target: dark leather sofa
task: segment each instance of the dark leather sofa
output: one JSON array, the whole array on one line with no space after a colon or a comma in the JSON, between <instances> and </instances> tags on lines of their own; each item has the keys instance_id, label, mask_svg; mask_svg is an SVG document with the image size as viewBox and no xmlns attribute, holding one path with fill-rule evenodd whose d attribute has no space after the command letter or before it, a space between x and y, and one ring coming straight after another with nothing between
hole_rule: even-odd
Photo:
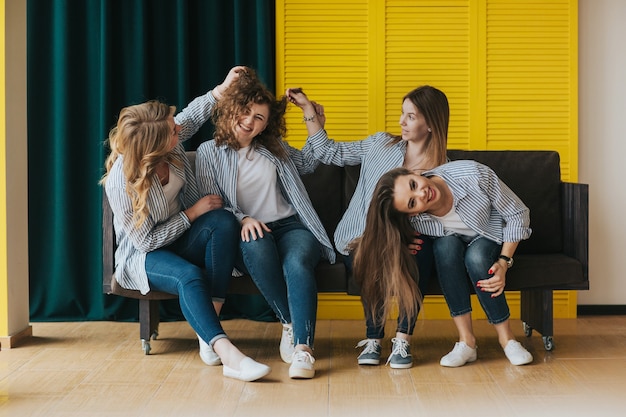
<instances>
[{"instance_id":1,"label":"dark leather sofa","mask_svg":"<svg viewBox=\"0 0 626 417\"><path fill-rule=\"evenodd\" d=\"M585 290L589 288L588 269L588 185L561 181L559 153L552 151L472 151L450 150L447 155L451 160L472 159L491 167L498 175L530 208L532 235L528 240L521 242L516 252L514 266L507 274L507 290L519 290L521 295L521 317L526 335L530 336L533 329L542 334L545 350L553 350L553 290ZM310 197L331 239L335 228L349 202L358 180L360 166L340 167L320 165L314 173L302 177ZM119 287L113 277L113 256L115 246L111 212L104 195L103 200L103 292L140 299L140 336L145 354L150 352L149 340L156 337L159 319L158 304L160 299L177 298L170 294L150 293L143 297L138 291L129 291ZM358 290L348 275L339 254L337 264L321 262L317 269L318 292L344 292L358 295ZM229 292L241 294L258 292L249 276L233 277ZM436 277L432 277L430 289L425 293L442 295ZM195 153L189 152L190 159L195 159Z\"/></svg>"}]
</instances>

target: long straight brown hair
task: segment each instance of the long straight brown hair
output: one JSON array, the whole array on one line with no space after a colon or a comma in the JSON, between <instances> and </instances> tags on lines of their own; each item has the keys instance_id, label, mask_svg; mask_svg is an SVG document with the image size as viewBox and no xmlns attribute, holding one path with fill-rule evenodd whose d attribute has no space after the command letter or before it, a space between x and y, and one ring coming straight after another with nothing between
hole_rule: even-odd
<instances>
[{"instance_id":1,"label":"long straight brown hair","mask_svg":"<svg viewBox=\"0 0 626 417\"><path fill-rule=\"evenodd\" d=\"M396 168L383 175L378 181L367 213L365 230L361 237L354 241L352 247L354 256L353 263L353 271L355 280L360 286L362 298L370 316L377 325L383 325L393 306L393 300L397 301L400 317L416 317L420 309L422 297L417 284L419 277L417 264L408 247L415 237L415 232L410 223L408 215L397 211L394 206L394 189L396 178L412 172L404 168Z\"/></svg>"}]
</instances>

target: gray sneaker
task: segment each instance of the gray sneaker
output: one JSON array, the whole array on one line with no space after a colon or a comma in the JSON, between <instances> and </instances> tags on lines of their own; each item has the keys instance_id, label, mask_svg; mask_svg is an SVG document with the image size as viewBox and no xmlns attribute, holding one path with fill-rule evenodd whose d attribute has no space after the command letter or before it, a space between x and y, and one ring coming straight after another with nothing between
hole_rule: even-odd
<instances>
[{"instance_id":1,"label":"gray sneaker","mask_svg":"<svg viewBox=\"0 0 626 417\"><path fill-rule=\"evenodd\" d=\"M397 338L392 338L392 351L387 361L391 368L398 369L406 369L411 368L413 364L413 360L410 351L410 346L409 342L403 339Z\"/></svg>"},{"instance_id":2,"label":"gray sneaker","mask_svg":"<svg viewBox=\"0 0 626 417\"><path fill-rule=\"evenodd\" d=\"M381 350L382 350L381 344L375 339L364 339L357 344L356 348L364 347L363 351L360 354L357 359L359 365L379 365L380 363Z\"/></svg>"}]
</instances>

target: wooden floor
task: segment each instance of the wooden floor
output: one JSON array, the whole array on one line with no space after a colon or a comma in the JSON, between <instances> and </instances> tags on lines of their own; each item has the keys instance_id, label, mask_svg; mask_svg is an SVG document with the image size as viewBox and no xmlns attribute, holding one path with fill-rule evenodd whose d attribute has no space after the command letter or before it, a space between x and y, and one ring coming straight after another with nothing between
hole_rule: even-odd
<instances>
[{"instance_id":1,"label":"wooden floor","mask_svg":"<svg viewBox=\"0 0 626 417\"><path fill-rule=\"evenodd\" d=\"M288 365L280 361L278 349L280 324L237 320L224 321L224 326L231 338L246 354L271 366L272 373L261 381L246 383L222 377L222 368L203 365L198 355L198 342L187 322L161 323L159 340L152 341L152 355L145 356L140 348L138 323L105 322L33 323L33 339L19 347L0 351L0 416L84 417L89 416L233 416L250 417L273 416L482 416L626 416L626 316L592 316L555 321L555 350L546 353L540 336L524 337L519 320L513 322L515 333L536 358L533 364L521 367L511 366L497 344L494 330L483 320L476 320L475 328L479 341L479 359L474 363L458 369L441 368L438 360L454 345L455 331L451 320L419 320L412 344L415 366L409 370L392 370L388 366L366 367L356 365L356 344L365 333L362 321L326 320L318 321L315 352L317 374L313 380L289 380ZM388 354L390 342L385 340L383 353Z\"/></svg>"}]
</instances>

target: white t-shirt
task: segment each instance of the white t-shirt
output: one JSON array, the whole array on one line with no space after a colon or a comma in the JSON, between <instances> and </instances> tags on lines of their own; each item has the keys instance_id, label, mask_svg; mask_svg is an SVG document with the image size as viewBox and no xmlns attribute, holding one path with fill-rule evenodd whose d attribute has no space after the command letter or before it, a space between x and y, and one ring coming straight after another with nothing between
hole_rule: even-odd
<instances>
[{"instance_id":1,"label":"white t-shirt","mask_svg":"<svg viewBox=\"0 0 626 417\"><path fill-rule=\"evenodd\" d=\"M466 236L473 237L477 235L477 233L468 227L462 220L455 210L454 205L448 213L441 217L432 215L436 218L443 224L444 230L453 232L462 235Z\"/></svg>"},{"instance_id":2,"label":"white t-shirt","mask_svg":"<svg viewBox=\"0 0 626 417\"><path fill-rule=\"evenodd\" d=\"M251 151L249 147L238 149L239 158L238 163L237 192L237 202L242 212L264 223L275 221L296 214L296 210L284 197L278 185L276 167L270 160L255 151Z\"/></svg>"}]
</instances>

